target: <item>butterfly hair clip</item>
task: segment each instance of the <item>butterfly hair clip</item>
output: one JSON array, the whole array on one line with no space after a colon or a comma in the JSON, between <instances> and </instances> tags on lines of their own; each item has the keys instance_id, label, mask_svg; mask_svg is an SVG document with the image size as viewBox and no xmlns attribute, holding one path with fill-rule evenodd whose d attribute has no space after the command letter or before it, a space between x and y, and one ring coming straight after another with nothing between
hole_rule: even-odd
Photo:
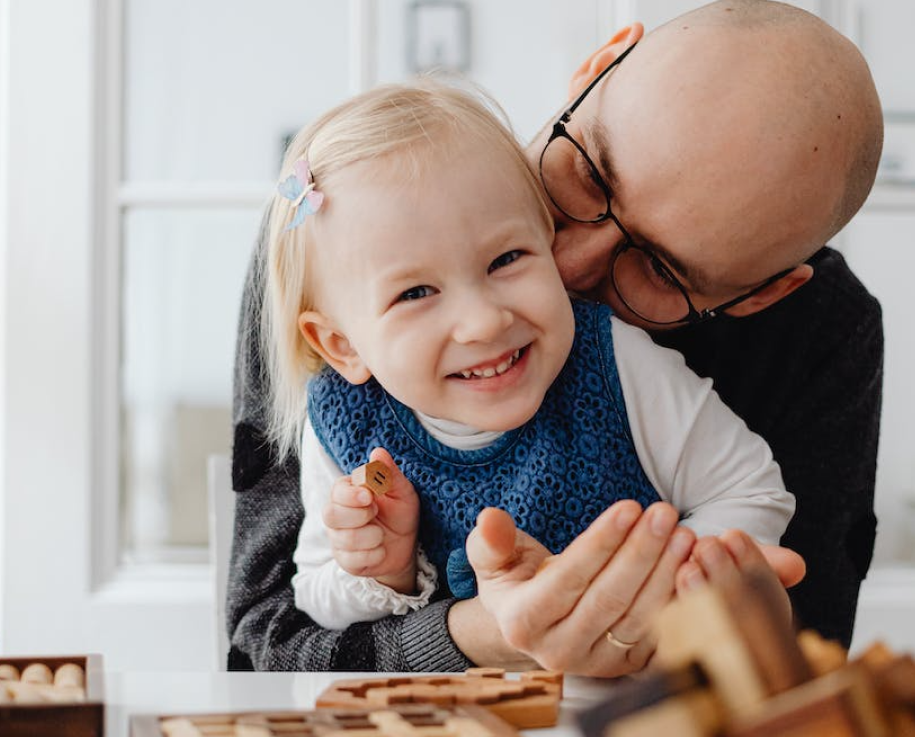
<instances>
[{"instance_id":1,"label":"butterfly hair clip","mask_svg":"<svg viewBox=\"0 0 915 737\"><path fill-rule=\"evenodd\" d=\"M324 199L324 194L316 190L312 174L308 162L305 158L300 158L293 164L293 173L278 185L278 192L285 198L291 201L295 212L291 222L286 226L285 231L293 229L301 224L306 216L316 213L320 208Z\"/></svg>"}]
</instances>

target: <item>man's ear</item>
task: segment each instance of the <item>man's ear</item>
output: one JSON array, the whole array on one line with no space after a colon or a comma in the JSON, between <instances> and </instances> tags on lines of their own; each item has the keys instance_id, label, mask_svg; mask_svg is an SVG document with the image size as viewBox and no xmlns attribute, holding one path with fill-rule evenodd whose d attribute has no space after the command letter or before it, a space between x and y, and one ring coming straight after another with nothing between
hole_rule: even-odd
<instances>
[{"instance_id":1,"label":"man's ear","mask_svg":"<svg viewBox=\"0 0 915 737\"><path fill-rule=\"evenodd\" d=\"M606 43L596 51L574 72L569 84L569 100L573 99L579 95L592 80L630 46L642 38L644 34L644 29L641 23L637 22L620 30Z\"/></svg>"},{"instance_id":2,"label":"man's ear","mask_svg":"<svg viewBox=\"0 0 915 737\"><path fill-rule=\"evenodd\" d=\"M331 367L352 384L361 384L366 382L372 374L346 336L338 329L330 318L318 311L307 311L300 314L298 321L299 330L309 344Z\"/></svg>"},{"instance_id":3,"label":"man's ear","mask_svg":"<svg viewBox=\"0 0 915 737\"><path fill-rule=\"evenodd\" d=\"M809 281L813 275L813 267L808 264L801 264L790 272L748 299L724 311L734 317L743 317L763 310L784 298Z\"/></svg>"}]
</instances>

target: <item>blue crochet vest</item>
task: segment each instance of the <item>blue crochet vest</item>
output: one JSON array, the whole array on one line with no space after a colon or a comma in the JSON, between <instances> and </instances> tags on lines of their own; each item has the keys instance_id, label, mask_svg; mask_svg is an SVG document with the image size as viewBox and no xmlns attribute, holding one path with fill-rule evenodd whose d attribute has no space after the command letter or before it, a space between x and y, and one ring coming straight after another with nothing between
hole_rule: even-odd
<instances>
[{"instance_id":1,"label":"blue crochet vest","mask_svg":"<svg viewBox=\"0 0 915 737\"><path fill-rule=\"evenodd\" d=\"M308 408L310 420L323 447L346 474L367 461L372 447L385 447L415 488L421 500L420 542L439 572L447 571L449 587L455 596L468 597L475 594L475 581L464 552L464 543L480 511L489 505L509 511L518 526L555 553L560 552L608 506L621 499L635 499L645 507L660 499L641 467L632 440L613 350L609 307L574 300L576 333L570 356L534 417L521 427L503 434L491 446L471 451L456 450L438 442L424 430L412 411L385 392L375 380L355 386L327 368L309 382Z\"/></svg>"}]
</instances>

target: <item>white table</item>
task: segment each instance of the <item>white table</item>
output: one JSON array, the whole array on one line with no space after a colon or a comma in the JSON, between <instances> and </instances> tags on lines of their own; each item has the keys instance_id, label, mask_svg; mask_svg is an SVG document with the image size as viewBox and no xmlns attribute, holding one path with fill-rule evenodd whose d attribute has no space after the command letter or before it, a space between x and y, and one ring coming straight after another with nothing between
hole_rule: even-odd
<instances>
[{"instance_id":1,"label":"white table","mask_svg":"<svg viewBox=\"0 0 915 737\"><path fill-rule=\"evenodd\" d=\"M363 673L319 673L131 672L127 673L105 672L106 714L106 737L129 737L129 716L136 714L198 713L255 710L312 709L317 697L332 681L347 678L366 678L372 675ZM605 698L612 688L612 682L587 678L566 677L559 725L555 728L526 731L522 734L540 737L577 737L579 733L575 725L574 713Z\"/></svg>"}]
</instances>

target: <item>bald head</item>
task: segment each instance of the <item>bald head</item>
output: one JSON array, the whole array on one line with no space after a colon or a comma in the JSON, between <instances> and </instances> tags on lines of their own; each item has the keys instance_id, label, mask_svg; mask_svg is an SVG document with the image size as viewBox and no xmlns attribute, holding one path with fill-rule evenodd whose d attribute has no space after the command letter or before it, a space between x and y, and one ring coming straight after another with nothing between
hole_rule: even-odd
<instances>
[{"instance_id":1,"label":"bald head","mask_svg":"<svg viewBox=\"0 0 915 737\"><path fill-rule=\"evenodd\" d=\"M557 211L554 256L568 287L609 302L624 318L639 323L622 302L609 274L624 233L667 266L697 310L712 308L749 292L751 297L727 310L736 317L764 309L803 285L814 272L805 261L843 227L860 208L873 185L882 145L882 111L868 66L855 45L817 17L792 6L766 0L717 1L675 19L643 37L638 23L625 29L590 56L571 78L571 99L588 90L566 122L566 131L588 151L609 189L613 218L585 224ZM591 203L589 184L583 180L575 156L550 158L549 178L566 186L566 195ZM540 161L552 123L531 144L532 159ZM663 284L644 286L652 295L663 290ZM607 68L598 85L588 86Z\"/></svg>"},{"instance_id":2,"label":"bald head","mask_svg":"<svg viewBox=\"0 0 915 737\"><path fill-rule=\"evenodd\" d=\"M883 134L882 110L873 80L865 60L853 43L815 15L788 4L763 0L731 0L711 3L669 23L659 30L659 35L693 24L699 27L741 29L747 31L747 42L752 43L754 34L761 43L781 41L771 50L775 57L767 59L765 53L751 57L762 73L772 75L783 90L783 104L769 107L768 123L776 124L775 116L782 113L792 118L801 146L802 130L840 136L832 151L845 166L842 193L833 211L834 219L821 238L823 242L840 230L862 206L873 185L882 148Z\"/></svg>"},{"instance_id":3,"label":"bald head","mask_svg":"<svg viewBox=\"0 0 915 737\"><path fill-rule=\"evenodd\" d=\"M791 5L761 0L729 0L716 2L686 14L649 33L606 88L606 103L614 105L613 118L621 123L609 138L625 160L626 140L638 129L652 132L655 152L648 154L640 147L644 175L665 178L672 194L674 187L696 193L708 189L707 203L674 207L669 217L703 219L710 243L728 239L728 230L742 238L747 257L765 269L784 268L805 259L847 223L863 203L872 186L882 145L882 114L868 66L855 45L820 19Z\"/></svg>"}]
</instances>

